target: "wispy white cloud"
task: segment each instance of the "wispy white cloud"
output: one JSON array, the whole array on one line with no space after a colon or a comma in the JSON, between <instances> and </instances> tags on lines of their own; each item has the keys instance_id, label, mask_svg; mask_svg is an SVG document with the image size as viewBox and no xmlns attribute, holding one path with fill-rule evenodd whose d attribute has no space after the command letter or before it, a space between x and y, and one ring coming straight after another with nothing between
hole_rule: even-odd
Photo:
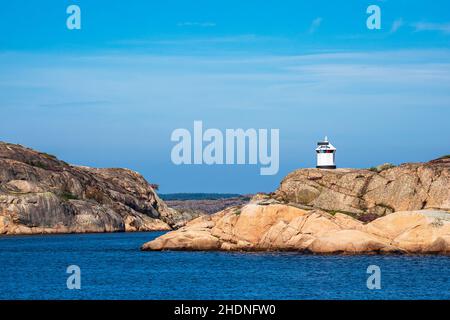
<instances>
[{"instance_id":1,"label":"wispy white cloud","mask_svg":"<svg viewBox=\"0 0 450 320\"><path fill-rule=\"evenodd\" d=\"M309 29L309 32L310 34L315 33L320 26L324 18L318 17L313 20Z\"/></svg>"},{"instance_id":2,"label":"wispy white cloud","mask_svg":"<svg viewBox=\"0 0 450 320\"><path fill-rule=\"evenodd\" d=\"M25 105L31 103L42 106L84 106L92 104L124 105L128 108L142 108L146 106L174 112L185 105L194 106L200 110L204 108L229 108L233 106L259 109L268 104L278 104L287 108L296 106L299 100L317 106L321 104L334 105L336 100L351 105L362 103L369 97L380 104L396 103L403 105L412 102L425 105L432 103L448 105L448 93L450 89L450 51L440 51L397 50L376 52L336 52L290 56L182 56L155 56L143 54L111 54L66 57L18 56L4 56L0 67L8 66L0 76L0 84L3 88L3 105ZM25 68L13 61L27 61ZM28 96L22 95L24 85L27 89ZM46 88L37 88L42 83L46 84ZM36 89L30 90L30 85L34 85ZM83 97L79 101L72 97ZM361 97L357 102L355 97Z\"/></svg>"},{"instance_id":3,"label":"wispy white cloud","mask_svg":"<svg viewBox=\"0 0 450 320\"><path fill-rule=\"evenodd\" d=\"M104 100L85 100L81 101L75 101L59 102L45 103L38 105L41 107L49 107L53 108L54 107L63 108L67 107L69 108L74 107L74 108L78 107L93 106L107 105L111 102L110 101Z\"/></svg>"},{"instance_id":4,"label":"wispy white cloud","mask_svg":"<svg viewBox=\"0 0 450 320\"><path fill-rule=\"evenodd\" d=\"M441 32L446 34L450 34L450 22L446 23L440 23L420 22L416 22L418 23L413 23L412 25L415 29L416 32L427 31L434 31Z\"/></svg>"},{"instance_id":5,"label":"wispy white cloud","mask_svg":"<svg viewBox=\"0 0 450 320\"><path fill-rule=\"evenodd\" d=\"M243 34L241 35L209 37L182 38L178 39L127 39L115 41L110 44L125 45L137 46L150 45L178 45L201 44L210 44L233 43L251 42L262 41L267 41L275 38L265 37L252 34Z\"/></svg>"},{"instance_id":6,"label":"wispy white cloud","mask_svg":"<svg viewBox=\"0 0 450 320\"><path fill-rule=\"evenodd\" d=\"M185 22L179 22L177 25L177 26L182 27L215 27L216 25L216 23L212 22L192 22L189 21Z\"/></svg>"},{"instance_id":7,"label":"wispy white cloud","mask_svg":"<svg viewBox=\"0 0 450 320\"><path fill-rule=\"evenodd\" d=\"M13 141L14 135L45 141L61 142L62 147L81 150L91 149L90 158L102 157L107 149L116 150L112 154L129 154L129 146L146 154L139 162L153 161L161 165L170 153L170 132L175 128L185 127L200 118L210 126L219 128L254 127L268 128L275 127L283 130L283 143L292 143L292 148L284 144L286 155L295 153L301 140L309 140L308 136L322 134L324 127L348 136L350 146L358 144L360 140L371 138L379 150L395 149L391 144L393 135L406 135L412 140L419 139L417 145L412 141L410 149L401 149L402 153L416 150L422 144L428 147L435 137L445 135L445 122L450 112L450 50L407 50L373 51L368 50L284 56L276 55L173 56L109 52L65 55L57 54L0 54L0 108L2 115L1 136ZM440 141L435 150L448 147ZM324 120L324 126L317 126L317 118ZM94 102L101 103L100 107L86 106ZM373 121L378 115L384 121ZM101 166L113 166L109 161Z\"/></svg>"}]
</instances>

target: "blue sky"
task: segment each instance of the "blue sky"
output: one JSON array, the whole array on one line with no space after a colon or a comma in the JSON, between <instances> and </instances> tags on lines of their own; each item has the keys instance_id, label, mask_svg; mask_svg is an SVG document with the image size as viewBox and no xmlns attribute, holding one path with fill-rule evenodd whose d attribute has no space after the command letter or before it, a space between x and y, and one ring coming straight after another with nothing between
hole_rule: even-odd
<instances>
[{"instance_id":1,"label":"blue sky","mask_svg":"<svg viewBox=\"0 0 450 320\"><path fill-rule=\"evenodd\" d=\"M147 180L161 184L161 192L253 192L274 190L284 175L297 168L315 166L315 142L326 134L337 148L337 164L341 167L368 167L385 162L397 163L429 160L450 152L448 121L450 117L450 8L448 1L240 1L97 1L16 1L2 4L0 11L0 140L19 143L54 154L68 162L101 167L128 167L143 173ZM201 120L207 128L280 128L280 172L274 176L259 176L259 166L175 166L170 160L170 133L177 128L192 128L194 120ZM66 7L71 4L79 5L82 12L82 30L66 29ZM371 4L380 5L382 14L382 30L366 29L366 8Z\"/></svg>"}]
</instances>

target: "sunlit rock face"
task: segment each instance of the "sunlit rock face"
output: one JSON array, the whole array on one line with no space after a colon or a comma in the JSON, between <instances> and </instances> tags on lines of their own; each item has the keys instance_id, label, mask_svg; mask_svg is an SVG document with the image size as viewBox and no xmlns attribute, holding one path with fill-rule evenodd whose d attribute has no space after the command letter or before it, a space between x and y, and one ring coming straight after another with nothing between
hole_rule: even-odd
<instances>
[{"instance_id":1,"label":"sunlit rock face","mask_svg":"<svg viewBox=\"0 0 450 320\"><path fill-rule=\"evenodd\" d=\"M424 163L411 163L398 166L384 165L370 169L338 169L334 170L312 169L301 169L291 173L282 181L279 188L272 195L257 194L248 205L228 208L211 216L201 217L189 222L186 226L176 231L170 232L143 245L142 250L209 250L244 251L283 250L330 254L340 253L351 254L376 253L435 253L448 254L450 250L450 160L448 157Z\"/></svg>"},{"instance_id":2,"label":"sunlit rock face","mask_svg":"<svg viewBox=\"0 0 450 320\"><path fill-rule=\"evenodd\" d=\"M304 210L291 206L273 202L268 204L251 203L241 208L229 208L211 216L205 216L192 220L183 228L170 232L143 245L142 250L212 250L235 251L295 251L322 254L421 253L446 254L450 253L450 213L445 211L425 210L396 212L366 224L340 212L333 215L321 210Z\"/></svg>"},{"instance_id":3,"label":"sunlit rock face","mask_svg":"<svg viewBox=\"0 0 450 320\"><path fill-rule=\"evenodd\" d=\"M284 178L273 197L281 202L294 204L308 208L322 209L332 213L339 212L348 214L366 221L394 212L428 209L450 210L450 158L444 158L424 163L408 163L395 167L385 166L369 169L340 169L332 170L310 169L301 169L293 172Z\"/></svg>"}]
</instances>

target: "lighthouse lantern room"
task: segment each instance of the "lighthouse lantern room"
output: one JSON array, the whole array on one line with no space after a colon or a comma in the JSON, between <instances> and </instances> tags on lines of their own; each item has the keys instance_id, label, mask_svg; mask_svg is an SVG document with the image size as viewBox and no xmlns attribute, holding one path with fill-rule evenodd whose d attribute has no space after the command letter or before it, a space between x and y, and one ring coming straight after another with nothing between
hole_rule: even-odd
<instances>
[{"instance_id":1,"label":"lighthouse lantern room","mask_svg":"<svg viewBox=\"0 0 450 320\"><path fill-rule=\"evenodd\" d=\"M323 141L320 141L317 143L318 147L316 148L317 158L317 163L316 168L325 169L334 169L336 168L335 159L336 148L329 142L327 137L325 137Z\"/></svg>"}]
</instances>

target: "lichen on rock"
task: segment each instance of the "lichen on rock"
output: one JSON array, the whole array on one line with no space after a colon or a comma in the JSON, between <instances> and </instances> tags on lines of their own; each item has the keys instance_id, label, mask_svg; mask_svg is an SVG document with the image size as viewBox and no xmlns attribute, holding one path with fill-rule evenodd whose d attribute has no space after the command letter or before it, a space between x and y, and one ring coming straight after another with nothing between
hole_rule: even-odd
<instances>
[{"instance_id":1,"label":"lichen on rock","mask_svg":"<svg viewBox=\"0 0 450 320\"><path fill-rule=\"evenodd\" d=\"M139 174L129 169L109 168L102 169L70 165L50 155L17 145L0 142L0 234L64 233L168 230L180 220L177 212L169 207L161 200L148 182Z\"/></svg>"},{"instance_id":2,"label":"lichen on rock","mask_svg":"<svg viewBox=\"0 0 450 320\"><path fill-rule=\"evenodd\" d=\"M282 250L330 254L338 253L353 254L380 253L450 253L450 158L442 158L426 163L411 163L398 166L384 165L375 170L353 169L322 170L318 169L301 169L289 174L274 193L269 195L256 195L250 203L241 208L232 207L210 216L195 219L179 230L173 231L143 245L142 250L208 250L241 251Z\"/></svg>"},{"instance_id":3,"label":"lichen on rock","mask_svg":"<svg viewBox=\"0 0 450 320\"><path fill-rule=\"evenodd\" d=\"M317 169L300 169L293 172L284 178L279 187L272 196L281 202L301 205L307 207L325 210L331 213L339 212L351 215L357 218L362 217L373 217L370 220L398 211L433 209L450 210L450 159L443 158L425 163L409 163L398 166L386 165L380 166L381 170L351 169L321 170Z\"/></svg>"}]
</instances>

